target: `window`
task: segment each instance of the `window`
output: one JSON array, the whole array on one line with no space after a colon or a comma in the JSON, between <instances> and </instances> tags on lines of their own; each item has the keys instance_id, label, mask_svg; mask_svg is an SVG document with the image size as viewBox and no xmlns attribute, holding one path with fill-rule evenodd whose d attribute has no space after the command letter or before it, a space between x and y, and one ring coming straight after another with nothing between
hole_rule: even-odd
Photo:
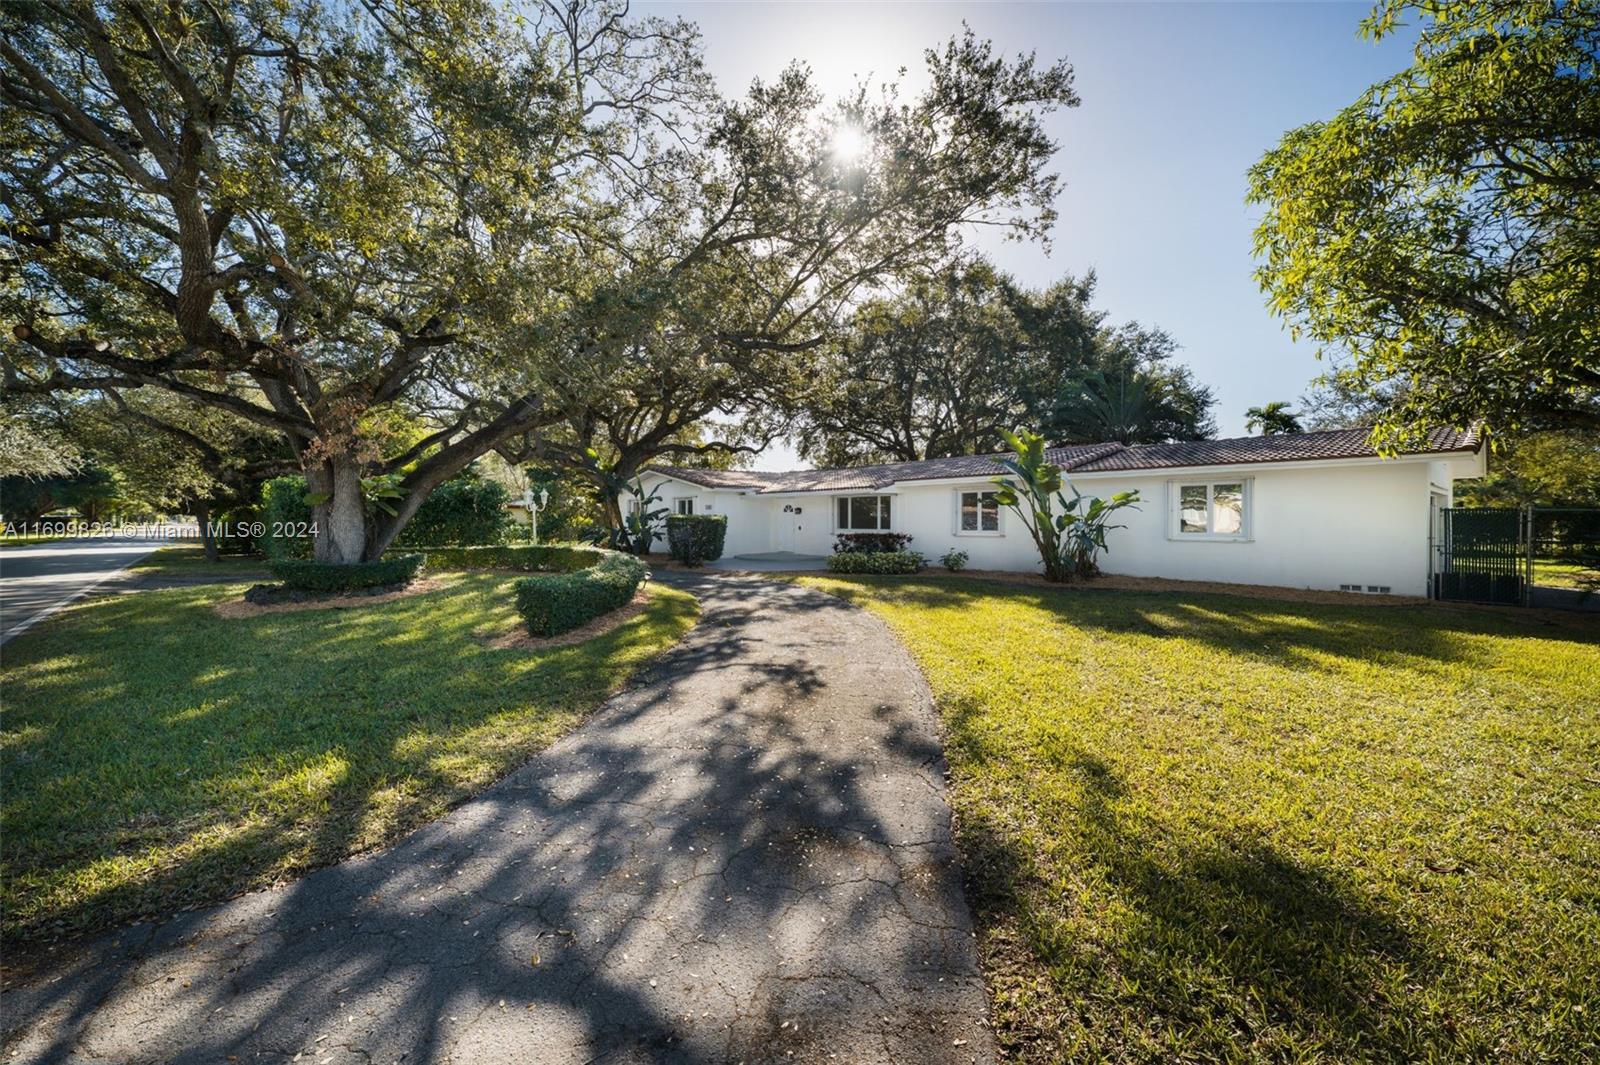
<instances>
[{"instance_id":1,"label":"window","mask_svg":"<svg viewBox=\"0 0 1600 1065\"><path fill-rule=\"evenodd\" d=\"M891 496L881 495L840 497L836 497L836 527L838 531L887 531L891 529Z\"/></svg>"},{"instance_id":2,"label":"window","mask_svg":"<svg viewBox=\"0 0 1600 1065\"><path fill-rule=\"evenodd\" d=\"M675 513L679 515L694 515L694 497L678 497L674 499Z\"/></svg>"},{"instance_id":3,"label":"window","mask_svg":"<svg viewBox=\"0 0 1600 1065\"><path fill-rule=\"evenodd\" d=\"M995 493L991 491L958 492L958 511L957 534L965 535L1000 534L1000 508Z\"/></svg>"},{"instance_id":4,"label":"window","mask_svg":"<svg viewBox=\"0 0 1600 1065\"><path fill-rule=\"evenodd\" d=\"M1185 484L1174 482L1168 489L1175 492L1174 538L1204 538L1238 540L1249 539L1249 480L1239 481Z\"/></svg>"}]
</instances>

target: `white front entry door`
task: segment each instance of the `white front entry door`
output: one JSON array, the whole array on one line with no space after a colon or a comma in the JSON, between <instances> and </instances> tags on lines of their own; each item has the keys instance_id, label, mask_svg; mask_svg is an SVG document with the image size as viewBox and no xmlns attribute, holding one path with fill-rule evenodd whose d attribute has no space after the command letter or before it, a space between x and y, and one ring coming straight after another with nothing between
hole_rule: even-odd
<instances>
[{"instance_id":1,"label":"white front entry door","mask_svg":"<svg viewBox=\"0 0 1600 1065\"><path fill-rule=\"evenodd\" d=\"M775 529L775 550L794 552L796 543L796 535L797 517L790 506L786 505L778 510L774 515Z\"/></svg>"}]
</instances>

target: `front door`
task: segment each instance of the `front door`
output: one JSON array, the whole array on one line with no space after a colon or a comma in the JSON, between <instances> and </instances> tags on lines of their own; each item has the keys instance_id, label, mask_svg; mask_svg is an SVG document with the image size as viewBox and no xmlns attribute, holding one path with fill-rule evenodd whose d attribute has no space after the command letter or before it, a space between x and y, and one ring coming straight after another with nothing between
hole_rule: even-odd
<instances>
[{"instance_id":1,"label":"front door","mask_svg":"<svg viewBox=\"0 0 1600 1065\"><path fill-rule=\"evenodd\" d=\"M775 550L793 552L796 548L796 534L798 522L798 516L795 512L793 506L786 503L775 516Z\"/></svg>"}]
</instances>

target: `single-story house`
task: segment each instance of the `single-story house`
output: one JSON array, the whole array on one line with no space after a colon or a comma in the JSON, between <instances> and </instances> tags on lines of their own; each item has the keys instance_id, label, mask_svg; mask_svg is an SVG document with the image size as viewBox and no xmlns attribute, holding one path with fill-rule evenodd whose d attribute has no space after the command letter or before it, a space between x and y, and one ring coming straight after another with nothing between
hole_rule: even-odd
<instances>
[{"instance_id":1,"label":"single-story house","mask_svg":"<svg viewBox=\"0 0 1600 1065\"><path fill-rule=\"evenodd\" d=\"M1083 494L1102 497L1137 488L1141 509L1120 511L1100 567L1114 574L1424 596L1438 509L1451 506L1454 480L1484 475L1484 443L1476 432L1435 431L1421 449L1387 458L1377 455L1364 428L1319 432L1128 446L1116 442L1049 448L1048 456ZM652 467L641 478L669 512L727 515L726 556L774 552L826 555L839 532L890 530L912 535L911 548L934 560L952 548L968 552L972 568L1037 572L1041 567L1035 547L1018 517L994 501L994 479L1006 473L994 454L823 470L780 472Z\"/></svg>"}]
</instances>

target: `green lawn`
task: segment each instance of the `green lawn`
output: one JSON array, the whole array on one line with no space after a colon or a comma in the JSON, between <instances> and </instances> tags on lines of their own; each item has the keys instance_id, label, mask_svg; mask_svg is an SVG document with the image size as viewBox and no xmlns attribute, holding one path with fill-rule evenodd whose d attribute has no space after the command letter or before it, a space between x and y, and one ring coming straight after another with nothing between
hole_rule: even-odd
<instances>
[{"instance_id":1,"label":"green lawn","mask_svg":"<svg viewBox=\"0 0 1600 1065\"><path fill-rule=\"evenodd\" d=\"M133 563L129 568L143 576L186 578L217 578L228 579L240 574L261 575L268 573L268 562L263 556L221 555L214 561L206 560L202 546L190 543L183 543L161 548Z\"/></svg>"},{"instance_id":2,"label":"green lawn","mask_svg":"<svg viewBox=\"0 0 1600 1065\"><path fill-rule=\"evenodd\" d=\"M1541 586L1600 591L1600 567L1581 560L1546 558L1535 558L1533 562L1533 579L1535 584Z\"/></svg>"},{"instance_id":3,"label":"green lawn","mask_svg":"<svg viewBox=\"0 0 1600 1065\"><path fill-rule=\"evenodd\" d=\"M59 541L76 538L59 534L19 534L0 534L0 548L11 547L22 547L53 543Z\"/></svg>"},{"instance_id":4,"label":"green lawn","mask_svg":"<svg viewBox=\"0 0 1600 1065\"><path fill-rule=\"evenodd\" d=\"M1032 1061L1600 1061L1600 626L1505 612L1303 603L1199 594L1020 588L945 578L817 578L802 582L852 599L883 617L911 646L931 682L945 725L953 800L1000 1038L1009 1057Z\"/></svg>"},{"instance_id":5,"label":"green lawn","mask_svg":"<svg viewBox=\"0 0 1600 1065\"><path fill-rule=\"evenodd\" d=\"M579 645L538 651L493 649L473 637L482 630L504 631L515 624L510 574L446 575L453 584L439 591L349 610L312 610L224 621L211 605L241 595L240 584L140 592L72 609L5 647L0 745L4 833L0 841L6 942L29 945L222 898L378 844L431 819L516 766L572 725L693 624L697 605L683 593L655 585L647 610L611 632Z\"/></svg>"}]
</instances>

